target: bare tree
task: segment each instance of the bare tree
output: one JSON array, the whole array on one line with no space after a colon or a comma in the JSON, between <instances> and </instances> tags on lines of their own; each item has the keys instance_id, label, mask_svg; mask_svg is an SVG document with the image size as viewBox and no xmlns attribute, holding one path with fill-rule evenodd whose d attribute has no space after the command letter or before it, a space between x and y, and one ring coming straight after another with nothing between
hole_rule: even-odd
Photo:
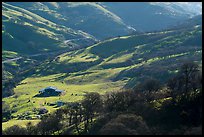
<instances>
[{"instance_id":1,"label":"bare tree","mask_svg":"<svg viewBox=\"0 0 204 137\"><path fill-rule=\"evenodd\" d=\"M180 69L178 74L174 77L169 80L167 85L168 85L169 88L172 89L172 97L174 98L178 95L182 95L186 96L188 95L190 91L194 91L202 87L201 81L202 77L200 71L199 73L198 65L192 62L188 62L184 64L183 64Z\"/></svg>"}]
</instances>

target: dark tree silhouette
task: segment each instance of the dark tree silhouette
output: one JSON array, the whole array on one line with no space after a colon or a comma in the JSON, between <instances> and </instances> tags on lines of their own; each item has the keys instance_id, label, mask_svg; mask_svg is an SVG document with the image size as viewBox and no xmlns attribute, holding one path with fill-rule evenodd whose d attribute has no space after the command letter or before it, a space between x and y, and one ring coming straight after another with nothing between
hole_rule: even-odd
<instances>
[{"instance_id":1,"label":"dark tree silhouette","mask_svg":"<svg viewBox=\"0 0 204 137\"><path fill-rule=\"evenodd\" d=\"M27 133L26 129L18 126L19 125L16 125L12 126L6 129L2 132L2 135L26 135Z\"/></svg>"},{"instance_id":2,"label":"dark tree silhouette","mask_svg":"<svg viewBox=\"0 0 204 137\"><path fill-rule=\"evenodd\" d=\"M201 82L202 76L200 72L199 73L198 65L192 62L188 62L184 64L183 64L180 69L177 75L169 80L167 84L167 85L172 91L172 97L174 98L178 95L182 95L187 97L188 96L190 91L195 91L196 89L200 89L202 87L202 83Z\"/></svg>"},{"instance_id":3,"label":"dark tree silhouette","mask_svg":"<svg viewBox=\"0 0 204 137\"><path fill-rule=\"evenodd\" d=\"M135 87L135 90L141 91L145 91L150 92L159 90L161 87L161 85L159 81L155 79L151 78L144 80L144 82L142 82Z\"/></svg>"},{"instance_id":4,"label":"dark tree silhouette","mask_svg":"<svg viewBox=\"0 0 204 137\"><path fill-rule=\"evenodd\" d=\"M37 126L39 130L42 135L50 135L54 133L55 131L59 131L61 129L62 125L61 123L62 115L63 114L61 110L57 110L57 111L51 114L44 116L41 121L37 124Z\"/></svg>"},{"instance_id":5,"label":"dark tree silhouette","mask_svg":"<svg viewBox=\"0 0 204 137\"><path fill-rule=\"evenodd\" d=\"M188 63L183 64L180 70L181 76L183 78L184 82L184 89L185 93L188 93L190 89L191 90L193 88L193 84L192 86L194 79L195 81L195 77L199 70L198 69L198 65L192 62L188 62Z\"/></svg>"},{"instance_id":6,"label":"dark tree silhouette","mask_svg":"<svg viewBox=\"0 0 204 137\"><path fill-rule=\"evenodd\" d=\"M87 94L86 94L85 98L82 102L82 105L84 109L84 117L86 122L85 123L85 130L86 132L88 130L89 122L90 124L89 120L90 118L91 122L92 123L94 115L96 114L94 113L100 112L102 109L102 101L101 97L99 93L92 92Z\"/></svg>"},{"instance_id":7,"label":"dark tree silhouette","mask_svg":"<svg viewBox=\"0 0 204 137\"><path fill-rule=\"evenodd\" d=\"M122 114L117 117L118 118L113 119L104 126L99 132L100 134L105 135L146 135L150 134L150 131L146 123L141 116L139 116L132 114Z\"/></svg>"}]
</instances>

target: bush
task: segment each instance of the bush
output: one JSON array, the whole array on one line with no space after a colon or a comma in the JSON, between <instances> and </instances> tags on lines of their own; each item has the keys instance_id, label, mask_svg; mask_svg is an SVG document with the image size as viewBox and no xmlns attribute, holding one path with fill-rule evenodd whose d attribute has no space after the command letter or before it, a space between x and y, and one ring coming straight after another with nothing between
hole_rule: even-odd
<instances>
[{"instance_id":1,"label":"bush","mask_svg":"<svg viewBox=\"0 0 204 137\"><path fill-rule=\"evenodd\" d=\"M132 114L120 114L122 115L118 115L117 118L113 119L104 126L102 128L99 132L100 134L105 135L146 135L150 134L150 131L148 127L145 122L141 116L139 116Z\"/></svg>"},{"instance_id":2,"label":"bush","mask_svg":"<svg viewBox=\"0 0 204 137\"><path fill-rule=\"evenodd\" d=\"M12 126L6 129L1 133L4 135L24 135L28 134L25 128L20 127L17 125L13 125L15 126Z\"/></svg>"},{"instance_id":3,"label":"bush","mask_svg":"<svg viewBox=\"0 0 204 137\"><path fill-rule=\"evenodd\" d=\"M147 79L143 82L139 84L135 87L135 90L140 91L148 91L146 92L158 91L161 87L161 85L159 81L155 79L151 78L150 78L148 79Z\"/></svg>"},{"instance_id":4,"label":"bush","mask_svg":"<svg viewBox=\"0 0 204 137\"><path fill-rule=\"evenodd\" d=\"M60 110L57 110L57 111L51 114L47 115L41 118L43 119L37 124L37 128L39 129L40 133L40 134L45 135L50 135L54 133L55 131L59 131L62 127L61 121L62 117L62 114Z\"/></svg>"}]
</instances>

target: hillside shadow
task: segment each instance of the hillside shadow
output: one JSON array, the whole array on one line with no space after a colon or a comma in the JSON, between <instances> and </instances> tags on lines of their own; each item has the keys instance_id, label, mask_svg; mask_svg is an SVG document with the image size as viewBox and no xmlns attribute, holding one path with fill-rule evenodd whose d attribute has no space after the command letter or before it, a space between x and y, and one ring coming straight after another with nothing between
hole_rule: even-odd
<instances>
[{"instance_id":1,"label":"hillside shadow","mask_svg":"<svg viewBox=\"0 0 204 137\"><path fill-rule=\"evenodd\" d=\"M53 79L54 81L58 81L63 80L69 76L71 75L68 73L64 74L66 75L60 76L58 77Z\"/></svg>"}]
</instances>

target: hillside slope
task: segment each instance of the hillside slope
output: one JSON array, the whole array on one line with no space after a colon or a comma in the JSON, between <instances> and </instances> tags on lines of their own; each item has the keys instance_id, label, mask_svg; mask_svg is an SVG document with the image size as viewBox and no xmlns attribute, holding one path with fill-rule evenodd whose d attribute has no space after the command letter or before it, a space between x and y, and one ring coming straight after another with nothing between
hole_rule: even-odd
<instances>
[{"instance_id":1,"label":"hillside slope","mask_svg":"<svg viewBox=\"0 0 204 137\"><path fill-rule=\"evenodd\" d=\"M14 90L15 94L8 98L4 98L3 100L10 104L13 113L12 114L14 118L18 118L18 116L29 112L30 116L34 116L33 108L37 108L41 107L43 102L47 102L52 103L61 100L65 102L71 102L81 100L87 92L97 92L101 94L112 91L116 91L123 88L131 88L145 79L150 78L155 78L163 82L164 82L176 73L178 68L186 61L193 61L197 63L202 67L202 26L195 25L184 29L152 33L148 33L137 35L126 36L113 38L76 51L72 51L59 55L53 60L47 60L42 64L37 67L33 68L26 74L27 78L22 81ZM47 87L48 86L53 86L65 91L66 91L65 95L58 97L58 96L42 98L40 97L35 97L40 89ZM46 108L51 112L58 108L48 105L43 105ZM29 100L33 101L30 103L25 103ZM17 97L18 101L15 101Z\"/></svg>"},{"instance_id":2,"label":"hillside slope","mask_svg":"<svg viewBox=\"0 0 204 137\"><path fill-rule=\"evenodd\" d=\"M139 31L156 31L168 28L168 27L173 25L177 23L178 22L183 21L193 16L190 10L186 9L186 6L183 6L183 8L172 8L171 10L167 7L165 3L163 5L155 2L126 2L128 3L120 2L102 2L101 5L105 7L105 8L119 16L125 23Z\"/></svg>"},{"instance_id":3,"label":"hillside slope","mask_svg":"<svg viewBox=\"0 0 204 137\"><path fill-rule=\"evenodd\" d=\"M18 3L13 2L8 4L15 5L30 11L39 15L57 24L72 28L72 29L81 30L90 34L94 36L98 39L102 39L114 36L127 34L130 31L126 26L122 19L113 13L104 8L98 4L94 2L40 2L31 2L27 3L27 2Z\"/></svg>"},{"instance_id":4,"label":"hillside slope","mask_svg":"<svg viewBox=\"0 0 204 137\"><path fill-rule=\"evenodd\" d=\"M192 9L190 4L184 5L179 3L175 3L171 4L166 3L136 2L81 2L20 2L8 2L8 4L22 8L38 15L52 22L72 29L81 30L90 34L101 40L120 35L126 35L135 31L139 32L160 30L168 28L170 26L174 25L178 22L183 21L201 13L195 13L195 11L201 12L199 7L197 11Z\"/></svg>"},{"instance_id":5,"label":"hillside slope","mask_svg":"<svg viewBox=\"0 0 204 137\"><path fill-rule=\"evenodd\" d=\"M36 14L22 8L8 4L9 3L2 3L2 27L3 51L12 51L23 54L28 54L30 55L38 53L53 51L58 51L61 49L69 48L69 45L64 44L64 41L69 39L80 38L85 38L89 37L89 39L93 42L95 41L94 37L86 33L81 31L77 31L67 27L60 25L58 25Z\"/></svg>"},{"instance_id":6,"label":"hillside slope","mask_svg":"<svg viewBox=\"0 0 204 137\"><path fill-rule=\"evenodd\" d=\"M76 51L65 53L57 57L52 61L45 64L39 72L41 75L61 73L68 73L77 72L82 70L86 70L86 71L94 69L106 70L111 69L123 69L126 71L122 73L113 79L118 79L126 77L125 72L131 72L133 68L150 68L151 65L161 67L157 62L162 63L160 62L166 63L161 65L165 66L165 72L170 71L168 72L174 71L173 68L178 68L179 62L186 60L201 61L202 41L201 37L202 35L202 27L199 25L195 25L193 24L187 28L183 28L175 30L141 34L137 35L127 36L118 37L101 42L87 48ZM135 74L128 74L132 77L138 76ZM171 62L176 59L178 62ZM146 74L145 72L140 74Z\"/></svg>"},{"instance_id":7,"label":"hillside slope","mask_svg":"<svg viewBox=\"0 0 204 137\"><path fill-rule=\"evenodd\" d=\"M36 65L42 61L57 54L79 48L85 47L91 45L98 40L93 36L80 30L75 30L65 26L56 23L33 12L19 6L19 5L23 4L18 2L18 5L13 4L15 3L7 3L3 2L2 5L2 56L4 68L2 70L3 82L12 79L14 76L22 71L33 67L33 65ZM28 2L25 3L29 4Z\"/></svg>"}]
</instances>

